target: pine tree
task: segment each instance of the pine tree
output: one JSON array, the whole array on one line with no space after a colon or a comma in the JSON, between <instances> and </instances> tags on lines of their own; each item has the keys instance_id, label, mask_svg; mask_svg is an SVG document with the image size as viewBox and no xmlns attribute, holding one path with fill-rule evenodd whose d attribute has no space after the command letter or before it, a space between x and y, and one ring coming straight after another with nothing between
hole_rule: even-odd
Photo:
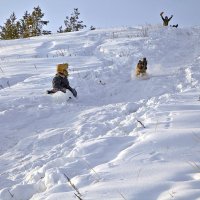
<instances>
[{"instance_id":1,"label":"pine tree","mask_svg":"<svg viewBox=\"0 0 200 200\"><path fill-rule=\"evenodd\" d=\"M23 38L31 37L35 36L39 36L45 34L51 34L51 31L49 31L43 30L43 26L48 24L49 22L50 21L46 21L42 20L44 14L39 6L38 7L34 7L34 9L32 13L30 14L26 11L24 15L22 20L21 21L21 33Z\"/></svg>"},{"instance_id":2,"label":"pine tree","mask_svg":"<svg viewBox=\"0 0 200 200\"><path fill-rule=\"evenodd\" d=\"M48 24L48 22L43 23L45 22L43 21L42 20L42 19L44 15L44 13L42 13L42 11L39 6L38 7L34 7L34 11L32 13L31 17L32 21L31 28L31 36L38 36L42 35L42 30L43 26Z\"/></svg>"},{"instance_id":3,"label":"pine tree","mask_svg":"<svg viewBox=\"0 0 200 200\"><path fill-rule=\"evenodd\" d=\"M90 26L90 30L95 30L96 28L94 26Z\"/></svg>"},{"instance_id":4,"label":"pine tree","mask_svg":"<svg viewBox=\"0 0 200 200\"><path fill-rule=\"evenodd\" d=\"M75 7L74 11L74 15L73 13L71 17L73 19L71 20L73 29L71 30L76 31L78 31L86 27L86 25L83 25L83 21L77 21L79 20L79 16L80 14L77 7L76 9Z\"/></svg>"},{"instance_id":5,"label":"pine tree","mask_svg":"<svg viewBox=\"0 0 200 200\"><path fill-rule=\"evenodd\" d=\"M9 20L8 18L4 24L4 26L0 26L1 31L0 34L1 39L7 40L12 39L18 39L20 36L19 30L20 28L20 23L18 22L16 22L16 18L17 20L15 13L13 12L10 17Z\"/></svg>"},{"instance_id":6,"label":"pine tree","mask_svg":"<svg viewBox=\"0 0 200 200\"><path fill-rule=\"evenodd\" d=\"M31 27L33 22L32 21L31 15L27 12L29 11L26 11L23 17L20 21L20 34L22 38L26 38L31 37Z\"/></svg>"},{"instance_id":7,"label":"pine tree","mask_svg":"<svg viewBox=\"0 0 200 200\"><path fill-rule=\"evenodd\" d=\"M56 32L59 33L63 33L64 31L62 27L63 26L60 26L58 31Z\"/></svg>"},{"instance_id":8,"label":"pine tree","mask_svg":"<svg viewBox=\"0 0 200 200\"><path fill-rule=\"evenodd\" d=\"M70 19L67 15L66 20L64 20L65 28L64 30L61 29L62 25L59 29L60 30L56 32L60 32L59 33L63 31L64 32L71 32L78 31L86 27L86 25L83 25L83 21L79 21L79 17L80 13L79 14L78 8L74 8L74 12L72 13Z\"/></svg>"},{"instance_id":9,"label":"pine tree","mask_svg":"<svg viewBox=\"0 0 200 200\"><path fill-rule=\"evenodd\" d=\"M51 31L43 30L43 26L47 25L50 22L48 21L42 20L44 14L39 6L38 7L34 7L33 11L31 14L26 11L22 19L19 20L21 21L16 21L16 17L14 13L14 11L12 14L9 19L7 19L5 24L3 25L5 26L0 26L1 32L0 30L0 35L1 39L9 39L26 38L36 36L51 34Z\"/></svg>"},{"instance_id":10,"label":"pine tree","mask_svg":"<svg viewBox=\"0 0 200 200\"><path fill-rule=\"evenodd\" d=\"M64 22L66 29L65 27L64 32L72 32L73 31L72 22L73 18L72 16L69 20L69 18L67 15L66 20L64 20Z\"/></svg>"}]
</instances>

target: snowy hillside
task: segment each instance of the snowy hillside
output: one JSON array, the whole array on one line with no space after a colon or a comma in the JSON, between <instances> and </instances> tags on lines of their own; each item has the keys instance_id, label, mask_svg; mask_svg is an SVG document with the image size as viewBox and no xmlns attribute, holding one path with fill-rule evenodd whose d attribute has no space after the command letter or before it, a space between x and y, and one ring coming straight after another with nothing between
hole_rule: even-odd
<instances>
[{"instance_id":1,"label":"snowy hillside","mask_svg":"<svg viewBox=\"0 0 200 200\"><path fill-rule=\"evenodd\" d=\"M177 28L152 26L130 28L117 28L52 35L27 39L0 42L0 200L71 200L75 199L90 200L168 200L172 199L181 200L200 200L200 101L200 28ZM47 95L46 90L51 89L51 82L56 72L56 64L65 62L69 63L69 77L70 85L78 91L78 98L66 101L67 95L60 93L53 95ZM135 67L139 59L147 56L148 64L148 79L141 79L135 78Z\"/></svg>"}]
</instances>

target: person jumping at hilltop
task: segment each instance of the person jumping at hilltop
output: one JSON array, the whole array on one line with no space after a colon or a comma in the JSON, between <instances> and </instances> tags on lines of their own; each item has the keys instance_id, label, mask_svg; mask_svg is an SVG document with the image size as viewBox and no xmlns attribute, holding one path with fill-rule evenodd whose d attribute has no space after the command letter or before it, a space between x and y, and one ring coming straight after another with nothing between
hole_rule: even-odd
<instances>
[{"instance_id":1,"label":"person jumping at hilltop","mask_svg":"<svg viewBox=\"0 0 200 200\"><path fill-rule=\"evenodd\" d=\"M168 26L169 21L172 19L173 15L172 14L170 18L166 17L168 16L163 17L164 12L161 12L160 15L163 21L163 26Z\"/></svg>"},{"instance_id":2,"label":"person jumping at hilltop","mask_svg":"<svg viewBox=\"0 0 200 200\"><path fill-rule=\"evenodd\" d=\"M59 91L64 92L62 93L66 93L67 88L71 93L72 93L74 97L77 97L77 91L73 88L70 87L68 79L68 63L63 63L65 64L58 64L57 67L57 72L52 82L53 88L52 90L47 90L47 94L53 94Z\"/></svg>"}]
</instances>

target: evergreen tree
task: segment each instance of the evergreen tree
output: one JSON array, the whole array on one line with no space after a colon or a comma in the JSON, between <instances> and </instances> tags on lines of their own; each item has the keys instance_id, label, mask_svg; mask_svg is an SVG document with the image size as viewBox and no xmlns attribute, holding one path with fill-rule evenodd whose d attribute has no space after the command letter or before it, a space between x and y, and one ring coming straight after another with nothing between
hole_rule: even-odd
<instances>
[{"instance_id":1,"label":"evergreen tree","mask_svg":"<svg viewBox=\"0 0 200 200\"><path fill-rule=\"evenodd\" d=\"M62 27L63 26L60 26L58 31L56 32L59 33L63 33L64 31Z\"/></svg>"},{"instance_id":2,"label":"evergreen tree","mask_svg":"<svg viewBox=\"0 0 200 200\"><path fill-rule=\"evenodd\" d=\"M72 25L73 29L71 30L76 31L78 31L86 27L86 25L83 25L83 21L77 21L79 20L79 16L80 14L77 7L76 9L75 7L74 12L71 17L70 20L71 21L73 26Z\"/></svg>"},{"instance_id":3,"label":"evergreen tree","mask_svg":"<svg viewBox=\"0 0 200 200\"><path fill-rule=\"evenodd\" d=\"M20 28L20 23L15 21L17 20L15 19L17 19L14 12L13 12L10 17L9 20L8 18L4 24L4 26L0 26L1 32L0 30L0 35L1 39L7 40L12 39L18 39L20 36L19 30Z\"/></svg>"},{"instance_id":4,"label":"evergreen tree","mask_svg":"<svg viewBox=\"0 0 200 200\"><path fill-rule=\"evenodd\" d=\"M38 36L42 35L42 30L43 26L48 24L48 22L46 21L42 21L42 19L44 15L44 13L42 13L42 11L39 6L38 7L34 7L34 11L32 13L31 17L32 21L31 28L31 36Z\"/></svg>"},{"instance_id":5,"label":"evergreen tree","mask_svg":"<svg viewBox=\"0 0 200 200\"><path fill-rule=\"evenodd\" d=\"M20 21L20 34L22 38L26 38L31 37L31 32L32 22L33 24L31 16L28 12L29 11L26 11L23 17Z\"/></svg>"},{"instance_id":6,"label":"evergreen tree","mask_svg":"<svg viewBox=\"0 0 200 200\"><path fill-rule=\"evenodd\" d=\"M51 31L49 31L43 30L43 26L48 24L49 22L50 21L46 21L42 20L44 14L39 6L38 7L34 7L34 9L32 13L30 14L26 11L24 15L22 20L21 21L21 33L23 38L31 37L35 36L39 36L45 34L51 34Z\"/></svg>"},{"instance_id":7,"label":"evergreen tree","mask_svg":"<svg viewBox=\"0 0 200 200\"><path fill-rule=\"evenodd\" d=\"M66 20L64 20L65 28L63 31L64 32L71 32L78 31L86 27L86 25L83 25L83 21L79 21L79 17L80 13L79 14L78 8L74 8L74 12L72 13L70 19L67 15ZM60 32L63 30L61 29L59 29L59 31L56 32Z\"/></svg>"},{"instance_id":8,"label":"evergreen tree","mask_svg":"<svg viewBox=\"0 0 200 200\"><path fill-rule=\"evenodd\" d=\"M23 17L20 21L16 21L16 17L14 13L14 11L12 14L9 19L7 19L5 24L3 25L5 26L0 26L1 32L0 30L0 35L1 39L9 39L26 38L36 36L51 34L51 31L43 30L43 26L47 25L50 22L48 21L42 20L44 14L39 6L38 7L34 7L33 11L31 14L26 11Z\"/></svg>"},{"instance_id":9,"label":"evergreen tree","mask_svg":"<svg viewBox=\"0 0 200 200\"><path fill-rule=\"evenodd\" d=\"M94 26L90 26L90 30L95 30L96 28Z\"/></svg>"}]
</instances>

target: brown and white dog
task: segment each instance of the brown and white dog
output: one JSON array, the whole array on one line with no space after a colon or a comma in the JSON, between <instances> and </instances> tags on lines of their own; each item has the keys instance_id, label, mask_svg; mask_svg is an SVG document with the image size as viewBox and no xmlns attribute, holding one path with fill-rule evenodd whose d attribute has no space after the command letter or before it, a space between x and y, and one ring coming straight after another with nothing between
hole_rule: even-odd
<instances>
[{"instance_id":1,"label":"brown and white dog","mask_svg":"<svg viewBox=\"0 0 200 200\"><path fill-rule=\"evenodd\" d=\"M143 76L146 75L147 66L147 62L146 58L143 58L143 60L139 60L139 61L136 67L136 76L141 76L139 75Z\"/></svg>"}]
</instances>

